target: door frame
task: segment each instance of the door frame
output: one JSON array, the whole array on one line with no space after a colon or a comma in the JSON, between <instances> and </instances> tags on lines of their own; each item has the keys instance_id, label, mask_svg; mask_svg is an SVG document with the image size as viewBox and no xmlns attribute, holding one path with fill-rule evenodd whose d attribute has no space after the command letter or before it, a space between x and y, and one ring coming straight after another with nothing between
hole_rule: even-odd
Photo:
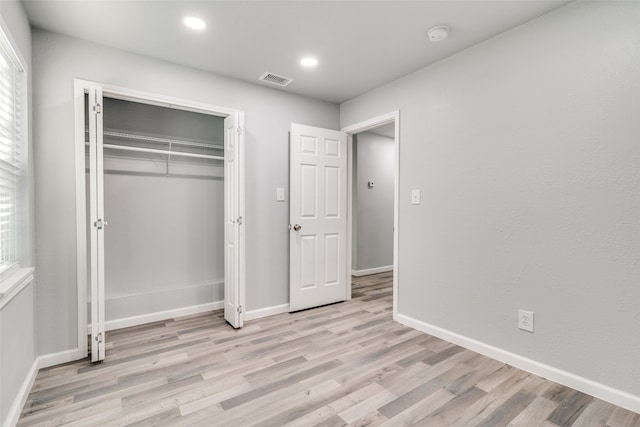
<instances>
[{"instance_id":1,"label":"door frame","mask_svg":"<svg viewBox=\"0 0 640 427\"><path fill-rule=\"evenodd\" d=\"M238 134L240 178L238 185L239 211L239 216L245 219L244 152L245 139L244 122L244 112L240 110L141 91L75 78L74 83L75 151L76 185L76 272L77 292L78 358L85 358L88 354L87 323L88 318L87 307L87 241L85 153L85 130L84 101L85 91L100 87L105 97L207 114L225 118L236 113L238 120L238 124L241 130ZM245 307L245 221L239 231L239 242L240 246L239 261L240 306Z\"/></svg>"},{"instance_id":2,"label":"door frame","mask_svg":"<svg viewBox=\"0 0 640 427\"><path fill-rule=\"evenodd\" d=\"M347 213L347 273L348 277L347 284L347 292L346 299L351 300L352 288L351 274L352 264L353 202L353 135L373 129L387 124L394 123L394 148L395 152L394 171L394 222L393 245L393 293L392 314L393 320L397 320L398 311L399 277L398 265L399 255L399 210L400 176L400 110L395 111L344 127L342 131L347 133L348 166L347 191L348 204Z\"/></svg>"}]
</instances>

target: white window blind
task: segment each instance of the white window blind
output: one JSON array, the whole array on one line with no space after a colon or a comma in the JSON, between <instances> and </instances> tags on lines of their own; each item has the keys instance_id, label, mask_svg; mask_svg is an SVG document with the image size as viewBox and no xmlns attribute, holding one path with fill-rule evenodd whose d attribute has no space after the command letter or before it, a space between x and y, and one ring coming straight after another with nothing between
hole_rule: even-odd
<instances>
[{"instance_id":1,"label":"white window blind","mask_svg":"<svg viewBox=\"0 0 640 427\"><path fill-rule=\"evenodd\" d=\"M25 76L24 71L20 65L4 34L0 34L1 38L0 47L0 273L5 273L18 265L19 253L19 234L18 229L20 217L19 212L22 188L21 160L21 147L24 137L22 133L24 117Z\"/></svg>"}]
</instances>

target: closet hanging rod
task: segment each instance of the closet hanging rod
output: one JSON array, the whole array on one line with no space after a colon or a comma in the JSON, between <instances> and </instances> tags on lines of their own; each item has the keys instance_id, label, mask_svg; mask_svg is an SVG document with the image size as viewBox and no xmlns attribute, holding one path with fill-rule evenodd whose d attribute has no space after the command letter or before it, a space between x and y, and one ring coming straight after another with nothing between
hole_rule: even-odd
<instances>
[{"instance_id":1,"label":"closet hanging rod","mask_svg":"<svg viewBox=\"0 0 640 427\"><path fill-rule=\"evenodd\" d=\"M166 138L142 135L132 134L123 132L119 132L111 130L104 130L103 133L104 136L133 140L159 143L172 144L196 147L211 149L223 150L225 146L221 145L211 144L197 142ZM89 132L87 129L85 133Z\"/></svg>"},{"instance_id":2,"label":"closet hanging rod","mask_svg":"<svg viewBox=\"0 0 640 427\"><path fill-rule=\"evenodd\" d=\"M105 130L103 135L114 137L142 141L162 143L182 145L196 147L224 150L224 146L220 145L215 145L209 144L175 139L131 134L120 132Z\"/></svg>"},{"instance_id":3,"label":"closet hanging rod","mask_svg":"<svg viewBox=\"0 0 640 427\"><path fill-rule=\"evenodd\" d=\"M219 160L224 160L224 157L220 156L207 155L203 154L191 153L184 152L163 150L143 148L137 147L117 145L111 144L103 144L104 149L105 148L128 151L132 151L152 153L159 154L165 154L173 156L178 156L199 158Z\"/></svg>"}]
</instances>

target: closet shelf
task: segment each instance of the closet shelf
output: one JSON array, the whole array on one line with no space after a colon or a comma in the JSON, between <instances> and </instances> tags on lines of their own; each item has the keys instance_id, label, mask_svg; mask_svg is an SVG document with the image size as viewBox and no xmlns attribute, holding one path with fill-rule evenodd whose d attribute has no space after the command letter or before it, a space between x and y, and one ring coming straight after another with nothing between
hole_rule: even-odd
<instances>
[{"instance_id":1,"label":"closet shelf","mask_svg":"<svg viewBox=\"0 0 640 427\"><path fill-rule=\"evenodd\" d=\"M109 130L105 129L102 134L106 137L125 139L136 141L149 142L162 144L179 145L184 146L218 150L223 150L224 146L223 145L179 139L174 139L152 136L134 134L113 130ZM84 133L88 134L90 130L86 129Z\"/></svg>"},{"instance_id":2,"label":"closet shelf","mask_svg":"<svg viewBox=\"0 0 640 427\"><path fill-rule=\"evenodd\" d=\"M113 130L105 130L103 132L105 139L114 139L135 141L149 143L162 144L164 148L154 148L140 147L133 145L125 145L104 143L103 147L109 149L150 153L173 156L220 160L224 160L224 157L210 154L193 153L188 151L181 151L171 150L172 146L179 146L196 149L215 150L224 150L224 146L220 145L201 142L144 135L134 134ZM86 129L85 133L90 132ZM87 141L86 145L90 144Z\"/></svg>"},{"instance_id":3,"label":"closet shelf","mask_svg":"<svg viewBox=\"0 0 640 427\"><path fill-rule=\"evenodd\" d=\"M172 144L193 147L212 149L222 150L225 148L221 145L217 145L191 141L150 136L133 134L109 130L104 130L104 136L126 139L148 142L153 142L167 144Z\"/></svg>"},{"instance_id":4,"label":"closet shelf","mask_svg":"<svg viewBox=\"0 0 640 427\"><path fill-rule=\"evenodd\" d=\"M177 156L199 158L218 160L224 160L224 157L220 156L209 155L177 151L173 151L165 150L144 148L140 147L128 146L112 144L103 144L104 148L120 150L127 151L146 152L147 153L164 154L172 156Z\"/></svg>"}]
</instances>

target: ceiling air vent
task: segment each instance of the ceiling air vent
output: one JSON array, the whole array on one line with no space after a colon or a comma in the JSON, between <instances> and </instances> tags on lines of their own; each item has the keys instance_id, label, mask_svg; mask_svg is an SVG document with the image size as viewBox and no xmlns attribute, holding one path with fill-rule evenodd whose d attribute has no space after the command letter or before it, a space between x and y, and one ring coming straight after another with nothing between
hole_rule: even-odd
<instances>
[{"instance_id":1,"label":"ceiling air vent","mask_svg":"<svg viewBox=\"0 0 640 427\"><path fill-rule=\"evenodd\" d=\"M278 86L285 87L291 83L293 79L272 73L266 72L258 78L259 80L273 84Z\"/></svg>"}]
</instances>

